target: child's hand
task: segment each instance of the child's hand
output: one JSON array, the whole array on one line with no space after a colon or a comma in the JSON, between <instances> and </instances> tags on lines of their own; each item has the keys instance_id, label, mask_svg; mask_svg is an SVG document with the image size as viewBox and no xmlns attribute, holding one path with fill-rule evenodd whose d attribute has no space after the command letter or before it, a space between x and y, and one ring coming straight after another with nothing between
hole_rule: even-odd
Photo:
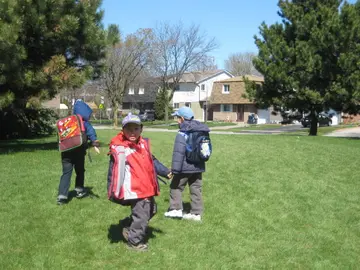
<instances>
[{"instance_id":1,"label":"child's hand","mask_svg":"<svg viewBox=\"0 0 360 270\"><path fill-rule=\"evenodd\" d=\"M167 176L168 179L172 179L173 177L173 176L172 172L169 172L169 174Z\"/></svg>"},{"instance_id":2,"label":"child's hand","mask_svg":"<svg viewBox=\"0 0 360 270\"><path fill-rule=\"evenodd\" d=\"M100 149L98 147L94 146L94 149L97 154L100 154Z\"/></svg>"}]
</instances>

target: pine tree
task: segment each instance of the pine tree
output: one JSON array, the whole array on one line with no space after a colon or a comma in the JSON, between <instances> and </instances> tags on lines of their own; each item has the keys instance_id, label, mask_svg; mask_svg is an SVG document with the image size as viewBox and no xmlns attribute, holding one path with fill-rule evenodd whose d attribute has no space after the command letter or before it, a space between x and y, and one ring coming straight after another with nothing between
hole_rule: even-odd
<instances>
[{"instance_id":1,"label":"pine tree","mask_svg":"<svg viewBox=\"0 0 360 270\"><path fill-rule=\"evenodd\" d=\"M101 24L102 12L98 10L102 0L54 0L28 0L24 1L0 0L0 68L1 72L0 79L0 109L12 104L18 108L24 108L28 100L33 97L38 97L42 99L49 99L55 96L60 88L73 83L73 78L75 86L79 81L79 76L86 76L84 70L90 67L98 68L98 64L104 53L104 31Z\"/></svg>"},{"instance_id":2,"label":"pine tree","mask_svg":"<svg viewBox=\"0 0 360 270\"><path fill-rule=\"evenodd\" d=\"M173 110L173 108L169 103L168 101L169 99L167 91L160 90L157 94L156 97L154 105L155 113L155 118L158 120L166 120L165 115L165 109L164 109L166 105L168 106L168 110L167 110L169 114L168 117L170 116Z\"/></svg>"},{"instance_id":3,"label":"pine tree","mask_svg":"<svg viewBox=\"0 0 360 270\"><path fill-rule=\"evenodd\" d=\"M259 50L258 56L253 61L255 68L263 75L265 80L263 85L257 85L247 81L247 95L261 106L268 106L273 105L277 110L284 109L298 110L310 113L312 120L309 135L317 135L317 115L321 112L330 108L338 110L357 112L359 86L358 66L356 61L359 57L358 48L353 54L352 49L358 47L359 33L359 8L355 9L354 5L343 3L339 0L280 0L278 4L280 8L279 14L283 22L267 26L264 22L260 27L260 37L255 36L255 42Z\"/></svg>"}]
</instances>

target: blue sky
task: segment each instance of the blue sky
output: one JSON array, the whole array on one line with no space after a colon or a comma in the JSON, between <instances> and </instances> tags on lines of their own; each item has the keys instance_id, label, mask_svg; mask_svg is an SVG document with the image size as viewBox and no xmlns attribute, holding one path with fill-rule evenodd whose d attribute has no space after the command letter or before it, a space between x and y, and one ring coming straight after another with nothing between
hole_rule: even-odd
<instances>
[{"instance_id":1,"label":"blue sky","mask_svg":"<svg viewBox=\"0 0 360 270\"><path fill-rule=\"evenodd\" d=\"M223 1L189 0L137 0L132 1L128 0L103 0L102 8L105 12L103 21L106 28L108 24L114 23L118 24L122 34L126 35L134 32L140 28L151 28L155 26L157 22L163 22L176 23L181 20L184 24L189 24L194 23L200 25L201 29L206 32L208 36L215 37L220 47L212 53L219 68L224 68L224 61L228 58L229 54L239 52L252 52L257 53L257 48L254 42L253 36L259 32L258 28L263 20L268 24L272 24L281 19L277 14L278 8L277 4L278 0L231 0Z\"/></svg>"}]
</instances>

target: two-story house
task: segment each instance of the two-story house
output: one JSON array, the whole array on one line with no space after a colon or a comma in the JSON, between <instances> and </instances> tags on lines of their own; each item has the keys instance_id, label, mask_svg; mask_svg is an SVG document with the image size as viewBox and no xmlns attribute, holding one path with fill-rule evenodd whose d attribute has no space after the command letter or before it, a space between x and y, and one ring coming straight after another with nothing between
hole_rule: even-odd
<instances>
[{"instance_id":1,"label":"two-story house","mask_svg":"<svg viewBox=\"0 0 360 270\"><path fill-rule=\"evenodd\" d=\"M122 108L125 111L129 111L135 109L141 111L154 109L154 104L159 87L157 82L156 84L156 78L148 78L143 80L139 80L131 85L128 90L124 94Z\"/></svg>"},{"instance_id":2,"label":"two-story house","mask_svg":"<svg viewBox=\"0 0 360 270\"><path fill-rule=\"evenodd\" d=\"M213 70L215 71L195 72L186 72L182 77L177 88L174 93L172 100L174 111L183 106L191 107L194 112L194 118L198 120L203 121L206 119L211 120L207 112L207 105L209 100L212 93L213 86L214 82L230 78L234 76L226 70Z\"/></svg>"},{"instance_id":3,"label":"two-story house","mask_svg":"<svg viewBox=\"0 0 360 270\"><path fill-rule=\"evenodd\" d=\"M209 108L213 113L213 119L218 121L241 122L247 122L249 115L253 113L258 115L258 123L280 122L283 118L279 115L272 115L270 109L259 110L253 102L243 97L245 93L245 83L242 75L228 79L219 81L214 83L212 94L210 100L211 104L211 108ZM260 84L264 81L262 77L247 75L246 78Z\"/></svg>"}]
</instances>

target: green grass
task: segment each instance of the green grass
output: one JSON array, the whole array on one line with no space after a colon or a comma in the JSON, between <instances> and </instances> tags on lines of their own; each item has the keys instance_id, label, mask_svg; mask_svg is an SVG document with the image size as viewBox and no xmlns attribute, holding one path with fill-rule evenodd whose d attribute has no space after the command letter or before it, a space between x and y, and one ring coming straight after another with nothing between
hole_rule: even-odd
<instances>
[{"instance_id":1,"label":"green grass","mask_svg":"<svg viewBox=\"0 0 360 270\"><path fill-rule=\"evenodd\" d=\"M156 128L163 129L167 129L171 130L174 129L178 129L178 126L175 120L169 120L168 122L164 121L156 120L155 121L143 122L141 123L146 127ZM235 126L236 124L237 123L221 122L207 122L208 127L214 127L231 126ZM109 125L109 126L113 125L113 121L111 120L102 120L101 125ZM100 125L100 121L100 120L92 120L91 123L96 126L96 125ZM120 119L118 122L118 126L121 126L121 122Z\"/></svg>"},{"instance_id":2,"label":"green grass","mask_svg":"<svg viewBox=\"0 0 360 270\"><path fill-rule=\"evenodd\" d=\"M274 129L282 126L279 124L263 124L255 125L251 124L243 127L233 128L227 129L224 131L234 132L244 131L251 130L265 130ZM213 130L217 130L215 127ZM225 130L220 129L218 129L223 131Z\"/></svg>"},{"instance_id":3,"label":"green grass","mask_svg":"<svg viewBox=\"0 0 360 270\"><path fill-rule=\"evenodd\" d=\"M141 254L127 250L120 237L119 220L127 216L131 210L108 202L106 195L106 177L108 165L107 149L105 143L101 154L96 156L92 150L93 163L86 162L86 183L100 198L73 199L68 205L60 207L55 204L61 169L60 158L54 138L5 143L0 142L1 186L1 199L0 269L357 269L360 264L360 183L358 174L359 140L322 137L212 135L214 152L203 178L203 190L205 209L202 223L166 219L162 216L168 206L168 185L161 184L162 194L157 199L159 213L150 221L149 252ZM170 162L174 133L148 133L144 135L151 137L153 153L168 166ZM117 131L98 131L99 138L107 143ZM185 203L189 202L188 189L184 196Z\"/></svg>"},{"instance_id":4,"label":"green grass","mask_svg":"<svg viewBox=\"0 0 360 270\"><path fill-rule=\"evenodd\" d=\"M251 131L262 130L270 130L275 129L279 127L281 127L281 125L273 124L266 124L262 125L250 125L245 127L235 128L231 128L220 131L231 132L237 132L246 131L253 130ZM318 136L321 136L340 129L347 128L351 128L356 126L346 125L338 125L336 126L326 126L318 127ZM302 128L301 130L295 131L285 131L284 134L292 135L292 136L296 135L300 136L301 135L308 135L309 133L309 129L311 128ZM215 128L214 131L219 130L221 130Z\"/></svg>"}]
</instances>

